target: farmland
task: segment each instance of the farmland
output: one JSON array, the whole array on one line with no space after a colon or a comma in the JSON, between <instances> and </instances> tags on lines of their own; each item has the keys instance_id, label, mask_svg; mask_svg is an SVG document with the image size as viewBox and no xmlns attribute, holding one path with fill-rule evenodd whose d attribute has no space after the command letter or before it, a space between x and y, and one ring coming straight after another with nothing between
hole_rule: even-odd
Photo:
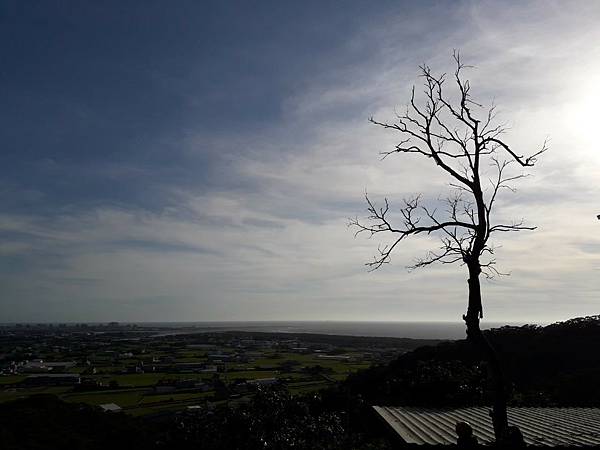
<instances>
[{"instance_id":1,"label":"farmland","mask_svg":"<svg viewBox=\"0 0 600 450\"><path fill-rule=\"evenodd\" d=\"M52 394L67 402L100 405L114 404L125 413L136 416L248 401L260 386L279 386L294 395L315 392L335 385L352 373L376 363L383 363L410 349L428 342L416 340L385 338L364 338L324 335L230 331L200 332L193 329L172 329L114 324L103 325L34 325L0 327L0 402L41 394Z\"/></svg>"}]
</instances>

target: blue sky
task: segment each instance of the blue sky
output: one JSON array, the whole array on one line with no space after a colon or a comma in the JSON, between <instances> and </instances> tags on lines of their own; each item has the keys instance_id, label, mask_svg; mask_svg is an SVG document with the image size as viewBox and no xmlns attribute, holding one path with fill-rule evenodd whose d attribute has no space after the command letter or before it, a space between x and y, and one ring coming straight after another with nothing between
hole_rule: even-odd
<instances>
[{"instance_id":1,"label":"blue sky","mask_svg":"<svg viewBox=\"0 0 600 450\"><path fill-rule=\"evenodd\" d=\"M0 298L1 321L189 320L314 319L347 320L455 320L465 309L466 273L459 267L408 273L404 267L435 243L423 240L407 243L388 268L367 274L363 265L376 250L377 242L354 238L346 227L347 217L364 214L363 192L395 200L419 191L434 200L445 191L446 180L422 162L411 160L380 161L377 154L398 139L368 124L368 116L390 118L418 81L417 65L425 61L438 71L450 70L452 49L457 48L475 66L471 76L477 97L485 104L495 100L512 129L507 139L531 149L550 136L552 149L515 195L499 205L499 216L524 217L541 228L527 236L507 236L497 258L512 275L484 285L490 320L550 321L596 312L600 288L600 226L593 220L599 206L600 152L593 136L595 107L600 98L599 5L590 2L229 2L3 2L0 11Z\"/></svg>"}]
</instances>

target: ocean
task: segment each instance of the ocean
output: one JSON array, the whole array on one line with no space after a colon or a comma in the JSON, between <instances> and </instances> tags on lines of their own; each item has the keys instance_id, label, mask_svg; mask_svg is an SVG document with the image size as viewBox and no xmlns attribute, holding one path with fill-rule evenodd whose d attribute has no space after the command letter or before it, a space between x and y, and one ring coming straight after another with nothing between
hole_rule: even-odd
<instances>
[{"instance_id":1,"label":"ocean","mask_svg":"<svg viewBox=\"0 0 600 450\"><path fill-rule=\"evenodd\" d=\"M465 339L465 322L370 322L348 321L230 321L228 322L171 322L149 323L138 323L138 325L175 328L186 328L187 333L192 326L195 331L201 332L208 331L245 331L291 333L309 333L339 335L387 337L426 339ZM520 326L524 323L508 323L490 322L481 324L483 329L495 328L507 325Z\"/></svg>"}]
</instances>

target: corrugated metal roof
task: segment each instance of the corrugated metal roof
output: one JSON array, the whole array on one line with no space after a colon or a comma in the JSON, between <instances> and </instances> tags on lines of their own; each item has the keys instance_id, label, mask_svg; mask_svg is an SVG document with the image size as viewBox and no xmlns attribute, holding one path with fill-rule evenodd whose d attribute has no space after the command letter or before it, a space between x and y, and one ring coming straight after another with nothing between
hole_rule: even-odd
<instances>
[{"instance_id":1,"label":"corrugated metal roof","mask_svg":"<svg viewBox=\"0 0 600 450\"><path fill-rule=\"evenodd\" d=\"M471 425L479 443L490 444L494 441L493 429L488 407L477 407L446 409L411 407L396 407L374 406L375 410L401 438L404 442L416 444L456 444L457 438L455 428L456 422L465 421ZM600 445L600 408L549 408L527 407L512 407L508 409L508 425L515 425L519 427L527 444L538 446L585 446Z\"/></svg>"}]
</instances>

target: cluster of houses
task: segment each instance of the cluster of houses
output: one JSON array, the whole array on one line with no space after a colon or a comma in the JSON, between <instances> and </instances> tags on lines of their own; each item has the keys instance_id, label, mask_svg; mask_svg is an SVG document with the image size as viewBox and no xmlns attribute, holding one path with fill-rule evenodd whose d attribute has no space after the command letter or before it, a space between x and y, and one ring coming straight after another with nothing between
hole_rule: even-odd
<instances>
[{"instance_id":1,"label":"cluster of houses","mask_svg":"<svg viewBox=\"0 0 600 450\"><path fill-rule=\"evenodd\" d=\"M50 362L39 359L35 359L33 360L27 360L19 362L15 362L13 361L9 364L8 373L17 374L42 374L64 372L71 368L75 367L77 363L73 361L54 362Z\"/></svg>"},{"instance_id":2,"label":"cluster of houses","mask_svg":"<svg viewBox=\"0 0 600 450\"><path fill-rule=\"evenodd\" d=\"M77 366L77 363L73 361L48 362L41 359L34 359L17 362L11 361L2 369L2 373L9 375L26 375L21 384L27 387L42 386L72 386L81 383L81 376L77 373L71 373L67 371Z\"/></svg>"}]
</instances>

